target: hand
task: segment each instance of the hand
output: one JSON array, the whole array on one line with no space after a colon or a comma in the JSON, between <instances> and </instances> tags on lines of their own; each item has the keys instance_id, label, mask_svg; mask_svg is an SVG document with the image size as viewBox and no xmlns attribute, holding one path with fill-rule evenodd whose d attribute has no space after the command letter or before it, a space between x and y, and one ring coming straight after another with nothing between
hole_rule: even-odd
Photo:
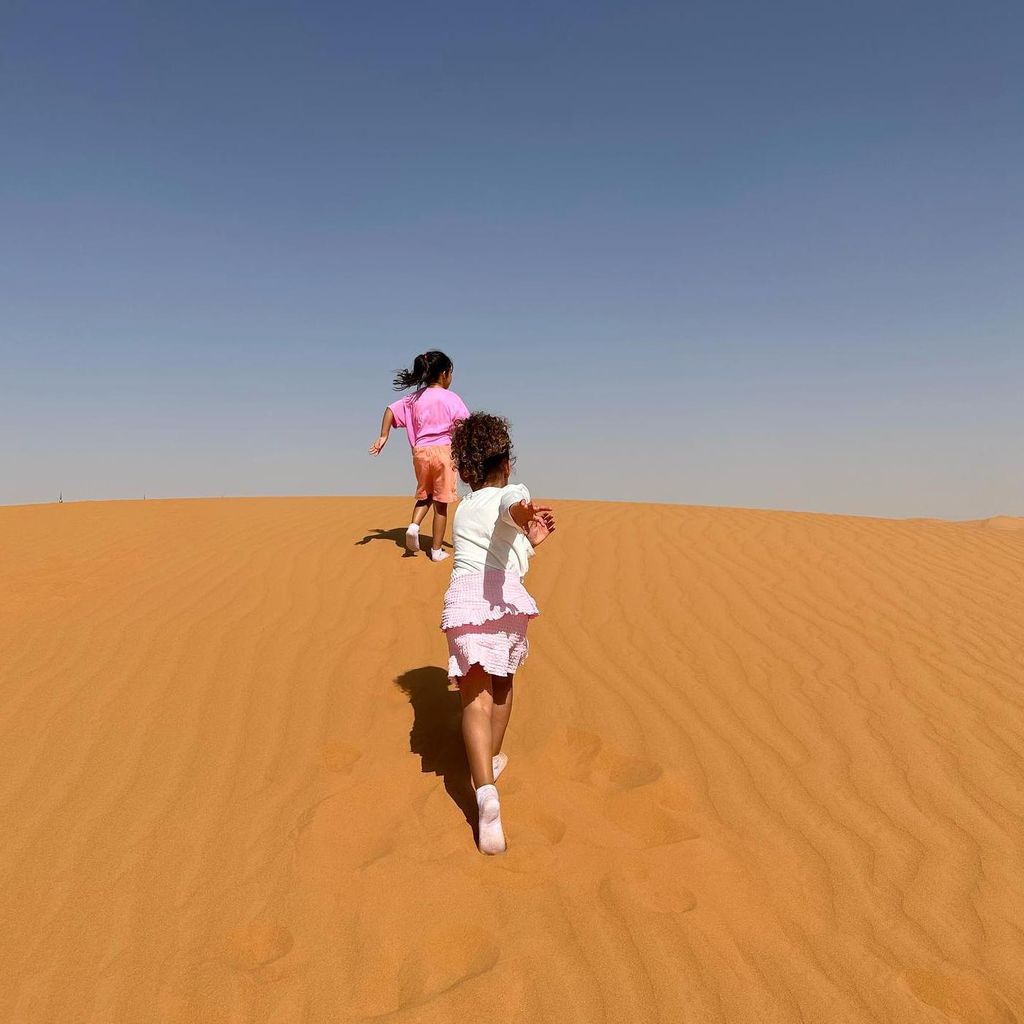
<instances>
[{"instance_id":1,"label":"hand","mask_svg":"<svg viewBox=\"0 0 1024 1024\"><path fill-rule=\"evenodd\" d=\"M539 537L538 543L543 541L554 529L555 523L551 507L538 505L533 502L524 499L510 507L510 514L513 520L526 534L533 544L531 531Z\"/></svg>"},{"instance_id":2,"label":"hand","mask_svg":"<svg viewBox=\"0 0 1024 1024\"><path fill-rule=\"evenodd\" d=\"M383 448L387 442L387 435L382 435L369 447L368 452L373 456L377 456Z\"/></svg>"},{"instance_id":3,"label":"hand","mask_svg":"<svg viewBox=\"0 0 1024 1024\"><path fill-rule=\"evenodd\" d=\"M536 548L553 533L556 527L553 513L549 510L544 510L526 526L526 535L531 545Z\"/></svg>"},{"instance_id":4,"label":"hand","mask_svg":"<svg viewBox=\"0 0 1024 1024\"><path fill-rule=\"evenodd\" d=\"M534 502L522 499L509 507L509 512L513 520L520 528L525 530L529 524L537 514L552 511L549 507L536 505Z\"/></svg>"}]
</instances>

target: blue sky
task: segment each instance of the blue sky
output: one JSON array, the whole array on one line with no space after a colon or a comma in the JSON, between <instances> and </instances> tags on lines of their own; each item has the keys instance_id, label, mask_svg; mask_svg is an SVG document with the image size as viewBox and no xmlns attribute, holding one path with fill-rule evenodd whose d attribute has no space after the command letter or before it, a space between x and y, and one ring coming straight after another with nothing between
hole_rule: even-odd
<instances>
[{"instance_id":1,"label":"blue sky","mask_svg":"<svg viewBox=\"0 0 1024 1024\"><path fill-rule=\"evenodd\" d=\"M430 346L456 359L456 388L471 406L505 413L514 421L522 479L542 495L962 518L1024 511L1024 75L1019 57L1024 11L1018 4L462 3L18 3L7 6L0 45L0 430L0 504L83 498L238 494L406 494L411 484L408 453L399 437L375 463L367 457L395 368Z\"/></svg>"}]
</instances>

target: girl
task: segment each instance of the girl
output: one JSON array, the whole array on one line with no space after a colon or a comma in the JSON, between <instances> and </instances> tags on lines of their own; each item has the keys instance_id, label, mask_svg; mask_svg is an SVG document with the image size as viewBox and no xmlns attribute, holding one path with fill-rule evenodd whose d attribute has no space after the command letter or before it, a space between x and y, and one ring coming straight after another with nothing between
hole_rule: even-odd
<instances>
[{"instance_id":1,"label":"girl","mask_svg":"<svg viewBox=\"0 0 1024 1024\"><path fill-rule=\"evenodd\" d=\"M379 438L369 447L370 455L377 456L386 444L392 426L405 427L411 448L417 485L414 509L406 534L406 548L413 553L418 552L420 526L432 504L434 511L430 559L440 561L448 557L442 546L447 523L448 504L456 500L456 480L451 451L451 432L454 421L468 416L469 412L461 398L450 390L453 376L453 362L443 352L432 350L416 356L411 370L398 370L392 384L399 391L415 387L416 392L389 405L384 414Z\"/></svg>"},{"instance_id":2,"label":"girl","mask_svg":"<svg viewBox=\"0 0 1024 1024\"><path fill-rule=\"evenodd\" d=\"M474 413L456 425L452 433L452 452L461 477L473 491L458 504L453 527L454 557L452 578L445 596L441 626L447 637L449 652L449 677L459 687L462 710L462 731L476 794L479 814L478 845L483 854L499 854L506 849L495 782L508 761L500 749L511 712L513 675L528 653L526 634L529 619L540 613L522 582L535 548L556 529L551 508L533 504L526 486L508 484L513 459L508 420L494 415Z\"/></svg>"}]
</instances>

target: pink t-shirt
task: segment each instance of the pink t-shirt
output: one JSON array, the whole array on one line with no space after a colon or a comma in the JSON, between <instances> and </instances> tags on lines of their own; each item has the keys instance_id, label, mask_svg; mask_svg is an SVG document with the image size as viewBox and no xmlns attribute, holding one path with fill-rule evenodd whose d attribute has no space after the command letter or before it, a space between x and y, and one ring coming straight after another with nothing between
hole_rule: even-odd
<instances>
[{"instance_id":1,"label":"pink t-shirt","mask_svg":"<svg viewBox=\"0 0 1024 1024\"><path fill-rule=\"evenodd\" d=\"M428 387L393 402L389 407L393 414L396 426L405 427L411 447L449 445L451 441L451 431L455 421L469 416L469 411L460 397L451 390L440 387Z\"/></svg>"}]
</instances>

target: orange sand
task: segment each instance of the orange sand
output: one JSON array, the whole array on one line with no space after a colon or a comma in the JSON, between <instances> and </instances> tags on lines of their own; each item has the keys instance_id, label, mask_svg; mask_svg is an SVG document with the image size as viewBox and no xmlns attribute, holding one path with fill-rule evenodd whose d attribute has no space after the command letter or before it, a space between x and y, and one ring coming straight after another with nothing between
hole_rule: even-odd
<instances>
[{"instance_id":1,"label":"orange sand","mask_svg":"<svg viewBox=\"0 0 1024 1024\"><path fill-rule=\"evenodd\" d=\"M510 852L493 860L477 854L464 812L469 803L455 694L445 690L443 637L435 628L448 568L400 554L405 499L258 499L67 504L0 509L0 825L0 1022L63 1024L429 1022L751 1022L1024 1022L1024 531L993 526L684 507L561 502L561 531L539 554L528 582L544 613L530 631L535 650L520 677L501 791Z\"/></svg>"}]
</instances>

